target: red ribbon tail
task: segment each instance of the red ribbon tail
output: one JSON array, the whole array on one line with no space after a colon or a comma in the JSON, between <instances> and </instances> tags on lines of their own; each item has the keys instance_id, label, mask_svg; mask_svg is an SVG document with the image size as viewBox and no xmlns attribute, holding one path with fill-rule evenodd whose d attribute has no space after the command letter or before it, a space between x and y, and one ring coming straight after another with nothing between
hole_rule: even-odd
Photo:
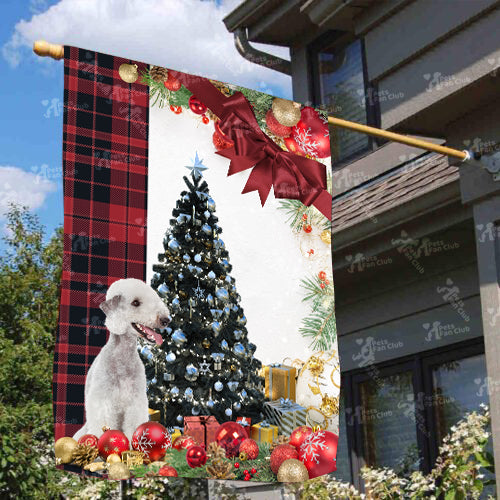
<instances>
[{"instance_id":1,"label":"red ribbon tail","mask_svg":"<svg viewBox=\"0 0 500 500\"><path fill-rule=\"evenodd\" d=\"M312 204L326 217L331 221L332 219L332 195L328 191L324 190L315 198Z\"/></svg>"},{"instance_id":2,"label":"red ribbon tail","mask_svg":"<svg viewBox=\"0 0 500 500\"><path fill-rule=\"evenodd\" d=\"M252 170L245 186L242 192L242 194L257 190L258 191L262 206L264 206L270 191L273 182L272 175L272 168L268 162L262 162L255 166Z\"/></svg>"}]
</instances>

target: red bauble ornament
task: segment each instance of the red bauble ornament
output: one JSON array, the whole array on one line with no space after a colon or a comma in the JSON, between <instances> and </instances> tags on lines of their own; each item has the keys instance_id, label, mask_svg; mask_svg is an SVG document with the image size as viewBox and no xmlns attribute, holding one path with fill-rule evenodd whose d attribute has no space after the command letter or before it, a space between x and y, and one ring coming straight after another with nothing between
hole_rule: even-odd
<instances>
[{"instance_id":1,"label":"red bauble ornament","mask_svg":"<svg viewBox=\"0 0 500 500\"><path fill-rule=\"evenodd\" d=\"M313 232L312 231L312 226L309 224L304 224L303 227L304 232L309 233Z\"/></svg>"},{"instance_id":2,"label":"red bauble ornament","mask_svg":"<svg viewBox=\"0 0 500 500\"><path fill-rule=\"evenodd\" d=\"M190 108L195 114L202 115L207 111L207 108L196 96L192 95L189 99L189 106Z\"/></svg>"},{"instance_id":3,"label":"red bauble ornament","mask_svg":"<svg viewBox=\"0 0 500 500\"><path fill-rule=\"evenodd\" d=\"M258 445L256 441L250 438L246 438L248 439L243 440L240 445L239 452L244 452L247 454L247 458L250 460L254 460L258 457L259 453L259 449Z\"/></svg>"},{"instance_id":4,"label":"red bauble ornament","mask_svg":"<svg viewBox=\"0 0 500 500\"><path fill-rule=\"evenodd\" d=\"M320 271L318 275L319 280L324 281L326 280L326 272L324 271Z\"/></svg>"},{"instance_id":5,"label":"red bauble ornament","mask_svg":"<svg viewBox=\"0 0 500 500\"><path fill-rule=\"evenodd\" d=\"M288 444L283 444L277 446L272 452L270 458L270 467L274 474L278 473L279 468L284 461L288 459L299 459L299 454L295 447Z\"/></svg>"},{"instance_id":6,"label":"red bauble ornament","mask_svg":"<svg viewBox=\"0 0 500 500\"><path fill-rule=\"evenodd\" d=\"M228 136L223 133L220 128L218 122L214 122L215 131L213 135L213 143L217 151L221 151L221 150L229 148L233 146L234 142L230 140Z\"/></svg>"},{"instance_id":7,"label":"red bauble ornament","mask_svg":"<svg viewBox=\"0 0 500 500\"><path fill-rule=\"evenodd\" d=\"M174 92L180 90L180 89L182 85L180 81L169 73L168 74L167 80L164 81L164 86L169 90Z\"/></svg>"},{"instance_id":8,"label":"red bauble ornament","mask_svg":"<svg viewBox=\"0 0 500 500\"><path fill-rule=\"evenodd\" d=\"M292 128L281 124L275 117L271 109L270 108L266 114L266 124L271 133L279 137L287 137L291 135Z\"/></svg>"},{"instance_id":9,"label":"red bauble ornament","mask_svg":"<svg viewBox=\"0 0 500 500\"><path fill-rule=\"evenodd\" d=\"M180 106L170 105L170 110L176 114L178 114L182 113L182 107Z\"/></svg>"},{"instance_id":10,"label":"red bauble ornament","mask_svg":"<svg viewBox=\"0 0 500 500\"><path fill-rule=\"evenodd\" d=\"M177 471L174 467L166 465L164 465L159 469L158 473L160 476L173 477L178 477L178 475Z\"/></svg>"},{"instance_id":11,"label":"red bauble ornament","mask_svg":"<svg viewBox=\"0 0 500 500\"><path fill-rule=\"evenodd\" d=\"M97 448L98 446L98 437L92 434L85 434L78 439L78 443L84 445L95 447Z\"/></svg>"},{"instance_id":12,"label":"red bauble ornament","mask_svg":"<svg viewBox=\"0 0 500 500\"><path fill-rule=\"evenodd\" d=\"M205 124L208 124L210 120L207 116L204 115L202 118L202 122Z\"/></svg>"},{"instance_id":13,"label":"red bauble ornament","mask_svg":"<svg viewBox=\"0 0 500 500\"><path fill-rule=\"evenodd\" d=\"M234 465L235 468L239 468L240 466L240 465L237 461Z\"/></svg>"},{"instance_id":14,"label":"red bauble ornament","mask_svg":"<svg viewBox=\"0 0 500 500\"><path fill-rule=\"evenodd\" d=\"M132 437L132 445L133 449L142 452L149 460L154 461L160 460L165 454L167 450L172 447L171 437L168 431L160 422L149 421L142 424L137 428Z\"/></svg>"},{"instance_id":15,"label":"red bauble ornament","mask_svg":"<svg viewBox=\"0 0 500 500\"><path fill-rule=\"evenodd\" d=\"M336 456L337 452L338 436L331 432L322 430L310 434L303 442L300 448L299 458L304 464L308 471L310 479L336 471Z\"/></svg>"},{"instance_id":16,"label":"red bauble ornament","mask_svg":"<svg viewBox=\"0 0 500 500\"><path fill-rule=\"evenodd\" d=\"M186 453L186 460L189 466L192 468L200 467L206 464L207 460L207 454L205 450L202 446L196 445L189 447Z\"/></svg>"},{"instance_id":17,"label":"red bauble ornament","mask_svg":"<svg viewBox=\"0 0 500 500\"><path fill-rule=\"evenodd\" d=\"M98 448L100 456L105 460L111 454L115 453L121 455L122 452L129 450L129 441L126 435L122 431L118 430L112 430L108 429L101 435L98 441Z\"/></svg>"},{"instance_id":18,"label":"red bauble ornament","mask_svg":"<svg viewBox=\"0 0 500 500\"><path fill-rule=\"evenodd\" d=\"M289 151L298 155L303 156L305 156L304 155L297 142L292 137L288 137L284 139L284 141L285 145Z\"/></svg>"},{"instance_id":19,"label":"red bauble ornament","mask_svg":"<svg viewBox=\"0 0 500 500\"><path fill-rule=\"evenodd\" d=\"M313 433L313 431L311 427L303 425L295 429L290 435L289 444L295 447L299 451L301 446L304 441L309 435Z\"/></svg>"},{"instance_id":20,"label":"red bauble ornament","mask_svg":"<svg viewBox=\"0 0 500 500\"><path fill-rule=\"evenodd\" d=\"M291 136L295 141L299 149L304 154L316 158L324 158L331 155L330 148L328 122L322 118L316 110L311 107L306 107L301 110L301 118L297 124L292 128Z\"/></svg>"},{"instance_id":21,"label":"red bauble ornament","mask_svg":"<svg viewBox=\"0 0 500 500\"><path fill-rule=\"evenodd\" d=\"M244 427L234 422L226 422L217 429L216 440L217 444L226 450L226 457L231 458L239 455L241 443L247 438L247 433Z\"/></svg>"},{"instance_id":22,"label":"red bauble ornament","mask_svg":"<svg viewBox=\"0 0 500 500\"><path fill-rule=\"evenodd\" d=\"M179 450L186 449L192 446L197 445L197 443L194 438L188 435L184 435L186 436L180 436L175 439L172 446L174 449Z\"/></svg>"}]
</instances>

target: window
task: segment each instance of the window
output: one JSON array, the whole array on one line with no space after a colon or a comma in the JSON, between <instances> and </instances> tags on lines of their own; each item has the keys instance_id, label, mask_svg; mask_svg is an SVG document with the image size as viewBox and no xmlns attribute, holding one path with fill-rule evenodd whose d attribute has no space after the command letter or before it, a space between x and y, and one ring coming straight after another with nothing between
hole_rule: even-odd
<instances>
[{"instance_id":1,"label":"window","mask_svg":"<svg viewBox=\"0 0 500 500\"><path fill-rule=\"evenodd\" d=\"M331 474L340 480L352 482L356 487L360 488L359 471L364 465L393 468L398 474L407 475L418 468L425 473L429 472L435 462L442 439L463 416L483 403L488 404L488 393L483 340L477 339L449 347L421 353L402 359L343 374L341 403L339 419L340 427L340 439L337 460L337 473Z\"/></svg>"},{"instance_id":2,"label":"window","mask_svg":"<svg viewBox=\"0 0 500 500\"><path fill-rule=\"evenodd\" d=\"M370 125L376 125L375 118L377 114L372 92L367 89L363 44L361 40L350 40L334 32L323 37L310 47L310 51L313 75L313 97L316 105L324 107L329 110L329 114L347 120ZM369 136L337 127L331 127L330 134L332 157L334 164L359 156L376 145L375 140Z\"/></svg>"}]
</instances>

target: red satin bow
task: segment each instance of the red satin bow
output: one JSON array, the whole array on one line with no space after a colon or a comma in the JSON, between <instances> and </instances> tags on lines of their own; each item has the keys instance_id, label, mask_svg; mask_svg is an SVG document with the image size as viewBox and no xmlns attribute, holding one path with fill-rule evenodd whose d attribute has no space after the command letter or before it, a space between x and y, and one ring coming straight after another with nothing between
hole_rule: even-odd
<instances>
[{"instance_id":1,"label":"red satin bow","mask_svg":"<svg viewBox=\"0 0 500 500\"><path fill-rule=\"evenodd\" d=\"M263 207L272 186L276 198L298 199L306 206L313 205L331 221L332 196L327 191L326 169L324 165L314 160L283 150L260 129L250 104L242 93L238 92L227 98L222 94L207 80L191 75L175 72L175 76L220 118L219 126L222 132L234 143L234 147L222 150L219 154L231 160L228 176L253 167L252 171L242 193L258 190Z\"/></svg>"}]
</instances>

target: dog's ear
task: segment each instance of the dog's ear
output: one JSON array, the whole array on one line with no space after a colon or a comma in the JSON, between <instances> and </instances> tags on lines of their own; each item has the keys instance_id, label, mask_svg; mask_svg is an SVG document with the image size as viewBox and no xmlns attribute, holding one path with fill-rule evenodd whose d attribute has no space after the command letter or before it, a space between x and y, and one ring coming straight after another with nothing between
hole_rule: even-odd
<instances>
[{"instance_id":1,"label":"dog's ear","mask_svg":"<svg viewBox=\"0 0 500 500\"><path fill-rule=\"evenodd\" d=\"M111 298L111 299L101 302L99 306L100 308L106 315L111 311L116 310L123 298L122 295L116 295Z\"/></svg>"}]
</instances>

